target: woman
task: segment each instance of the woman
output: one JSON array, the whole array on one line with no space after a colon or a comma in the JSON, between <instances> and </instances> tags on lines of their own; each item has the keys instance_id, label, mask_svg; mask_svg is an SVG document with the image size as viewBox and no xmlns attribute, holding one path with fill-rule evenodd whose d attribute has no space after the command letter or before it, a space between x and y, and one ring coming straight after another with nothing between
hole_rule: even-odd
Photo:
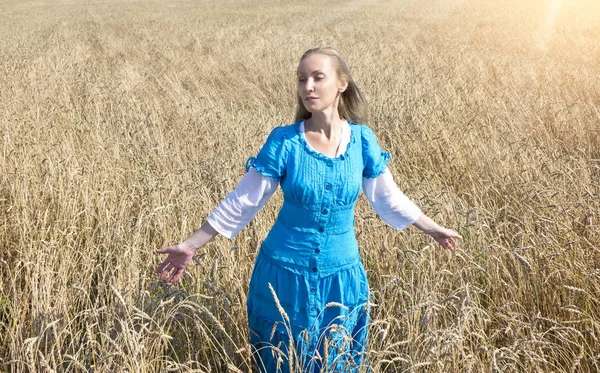
<instances>
[{"instance_id":1,"label":"woman","mask_svg":"<svg viewBox=\"0 0 600 373\"><path fill-rule=\"evenodd\" d=\"M364 99L342 57L334 49L316 48L303 53L297 71L297 111L294 125L275 127L256 157L250 158L246 166L247 173L236 188L210 215L202 227L183 243L156 252L169 255L157 269L161 279L173 282L178 280L195 252L218 234L231 238L247 224L280 184L284 194L284 202L276 222L263 243L257 257L249 288L247 306L251 341L259 370L263 372L290 371L288 364L301 371L352 371L362 364L367 338L369 289L354 233L354 204L362 189L379 215L397 230L413 225L431 236L446 249L454 250L460 237L455 231L441 227L426 216L397 188L387 167L390 156L379 147L374 133L367 126L355 124L364 122Z\"/></svg>"}]
</instances>

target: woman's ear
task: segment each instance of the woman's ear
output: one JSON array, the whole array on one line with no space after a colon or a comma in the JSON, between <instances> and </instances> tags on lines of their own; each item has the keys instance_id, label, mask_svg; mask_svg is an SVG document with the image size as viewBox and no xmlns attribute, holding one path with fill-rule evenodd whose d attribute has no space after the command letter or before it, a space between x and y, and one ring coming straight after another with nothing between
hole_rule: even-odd
<instances>
[{"instance_id":1,"label":"woman's ear","mask_svg":"<svg viewBox=\"0 0 600 373\"><path fill-rule=\"evenodd\" d=\"M337 90L341 93L342 93L347 89L348 83L346 82L339 82L341 83L339 89Z\"/></svg>"}]
</instances>

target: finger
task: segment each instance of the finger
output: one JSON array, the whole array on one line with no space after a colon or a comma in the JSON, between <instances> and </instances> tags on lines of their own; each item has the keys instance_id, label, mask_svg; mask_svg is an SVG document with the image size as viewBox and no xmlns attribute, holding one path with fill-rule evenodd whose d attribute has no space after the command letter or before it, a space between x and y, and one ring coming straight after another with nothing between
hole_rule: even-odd
<instances>
[{"instance_id":1,"label":"finger","mask_svg":"<svg viewBox=\"0 0 600 373\"><path fill-rule=\"evenodd\" d=\"M460 249L459 248L460 246L459 241L455 241L454 244L454 250Z\"/></svg>"},{"instance_id":2,"label":"finger","mask_svg":"<svg viewBox=\"0 0 600 373\"><path fill-rule=\"evenodd\" d=\"M169 279L167 282L173 283L177 282L182 275L184 271L184 268L178 268Z\"/></svg>"},{"instance_id":3,"label":"finger","mask_svg":"<svg viewBox=\"0 0 600 373\"><path fill-rule=\"evenodd\" d=\"M156 272L157 273L162 273L164 269L167 265L169 263L167 258L157 267Z\"/></svg>"},{"instance_id":4,"label":"finger","mask_svg":"<svg viewBox=\"0 0 600 373\"><path fill-rule=\"evenodd\" d=\"M171 252L172 246L169 246L171 247L164 248L157 250L155 250L155 253L158 254L167 254Z\"/></svg>"},{"instance_id":5,"label":"finger","mask_svg":"<svg viewBox=\"0 0 600 373\"><path fill-rule=\"evenodd\" d=\"M173 268L171 263L169 262L165 267L161 273L159 279L161 279L161 280L169 277L169 274Z\"/></svg>"},{"instance_id":6,"label":"finger","mask_svg":"<svg viewBox=\"0 0 600 373\"><path fill-rule=\"evenodd\" d=\"M460 243L459 239L462 239L462 237L458 237L460 238L456 238L453 239L456 247L458 248L460 244Z\"/></svg>"},{"instance_id":7,"label":"finger","mask_svg":"<svg viewBox=\"0 0 600 373\"><path fill-rule=\"evenodd\" d=\"M159 277L159 280L166 280L170 275L168 271L165 271L161 273Z\"/></svg>"}]
</instances>

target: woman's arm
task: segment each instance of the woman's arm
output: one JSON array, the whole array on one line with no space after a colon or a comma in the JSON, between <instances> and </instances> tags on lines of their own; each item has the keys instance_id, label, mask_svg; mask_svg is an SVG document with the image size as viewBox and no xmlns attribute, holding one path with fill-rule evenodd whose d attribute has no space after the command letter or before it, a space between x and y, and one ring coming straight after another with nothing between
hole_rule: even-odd
<instances>
[{"instance_id":1,"label":"woman's arm","mask_svg":"<svg viewBox=\"0 0 600 373\"><path fill-rule=\"evenodd\" d=\"M243 229L262 208L275 192L280 183L250 168L235 190L228 194L219 206L207 217L207 220L214 229L220 234L230 239Z\"/></svg>"},{"instance_id":2,"label":"woman's arm","mask_svg":"<svg viewBox=\"0 0 600 373\"><path fill-rule=\"evenodd\" d=\"M160 274L160 280L165 279L169 283L178 281L197 250L205 245L219 233L207 222L206 222L186 240L180 244L157 250L155 254L168 254L167 258L158 266L156 272Z\"/></svg>"},{"instance_id":3,"label":"woman's arm","mask_svg":"<svg viewBox=\"0 0 600 373\"><path fill-rule=\"evenodd\" d=\"M422 214L420 208L413 203L398 187L394 181L390 171L387 167L384 172L375 178L363 177L363 190L368 200L379 216L388 224L396 230L401 230L413 224Z\"/></svg>"},{"instance_id":4,"label":"woman's arm","mask_svg":"<svg viewBox=\"0 0 600 373\"><path fill-rule=\"evenodd\" d=\"M156 251L157 254L168 254L167 258L158 266L156 272L160 274L160 279L165 279L169 282L175 282L180 278L196 251L204 246L219 234L231 239L242 229L244 228L274 193L279 183L270 178L250 169L242 179L235 190L230 193L208 217L206 222L186 240L179 244Z\"/></svg>"},{"instance_id":5,"label":"woman's arm","mask_svg":"<svg viewBox=\"0 0 600 373\"><path fill-rule=\"evenodd\" d=\"M443 247L449 250L453 251L458 248L458 240L463 238L456 232L450 229L443 227L439 225L427 216L423 214L412 224L416 227L433 238Z\"/></svg>"},{"instance_id":6,"label":"woman's arm","mask_svg":"<svg viewBox=\"0 0 600 373\"><path fill-rule=\"evenodd\" d=\"M413 225L431 236L443 247L450 250L455 250L458 246L458 239L462 238L459 234L452 230L442 227L424 214L421 211L412 201L401 192L394 181L389 169L386 168L385 172L375 178L363 178L363 189L369 201L379 216L391 226L398 230L402 229L410 225Z\"/></svg>"}]
</instances>

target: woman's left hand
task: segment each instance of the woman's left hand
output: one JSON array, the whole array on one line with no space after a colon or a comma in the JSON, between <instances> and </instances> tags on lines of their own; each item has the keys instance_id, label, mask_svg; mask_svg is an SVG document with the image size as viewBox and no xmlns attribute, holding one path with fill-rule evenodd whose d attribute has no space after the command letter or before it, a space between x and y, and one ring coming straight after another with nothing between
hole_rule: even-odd
<instances>
[{"instance_id":1,"label":"woman's left hand","mask_svg":"<svg viewBox=\"0 0 600 373\"><path fill-rule=\"evenodd\" d=\"M445 228L436 223L430 218L424 214L421 214L419 218L414 222L414 226L426 233L435 239L442 247L447 249L453 251L458 248L458 240L463 238L456 232L450 229Z\"/></svg>"},{"instance_id":2,"label":"woman's left hand","mask_svg":"<svg viewBox=\"0 0 600 373\"><path fill-rule=\"evenodd\" d=\"M458 239L462 239L462 237L456 232L452 230L443 227L439 227L439 228L429 234L444 248L453 251L459 247L458 243Z\"/></svg>"}]
</instances>

